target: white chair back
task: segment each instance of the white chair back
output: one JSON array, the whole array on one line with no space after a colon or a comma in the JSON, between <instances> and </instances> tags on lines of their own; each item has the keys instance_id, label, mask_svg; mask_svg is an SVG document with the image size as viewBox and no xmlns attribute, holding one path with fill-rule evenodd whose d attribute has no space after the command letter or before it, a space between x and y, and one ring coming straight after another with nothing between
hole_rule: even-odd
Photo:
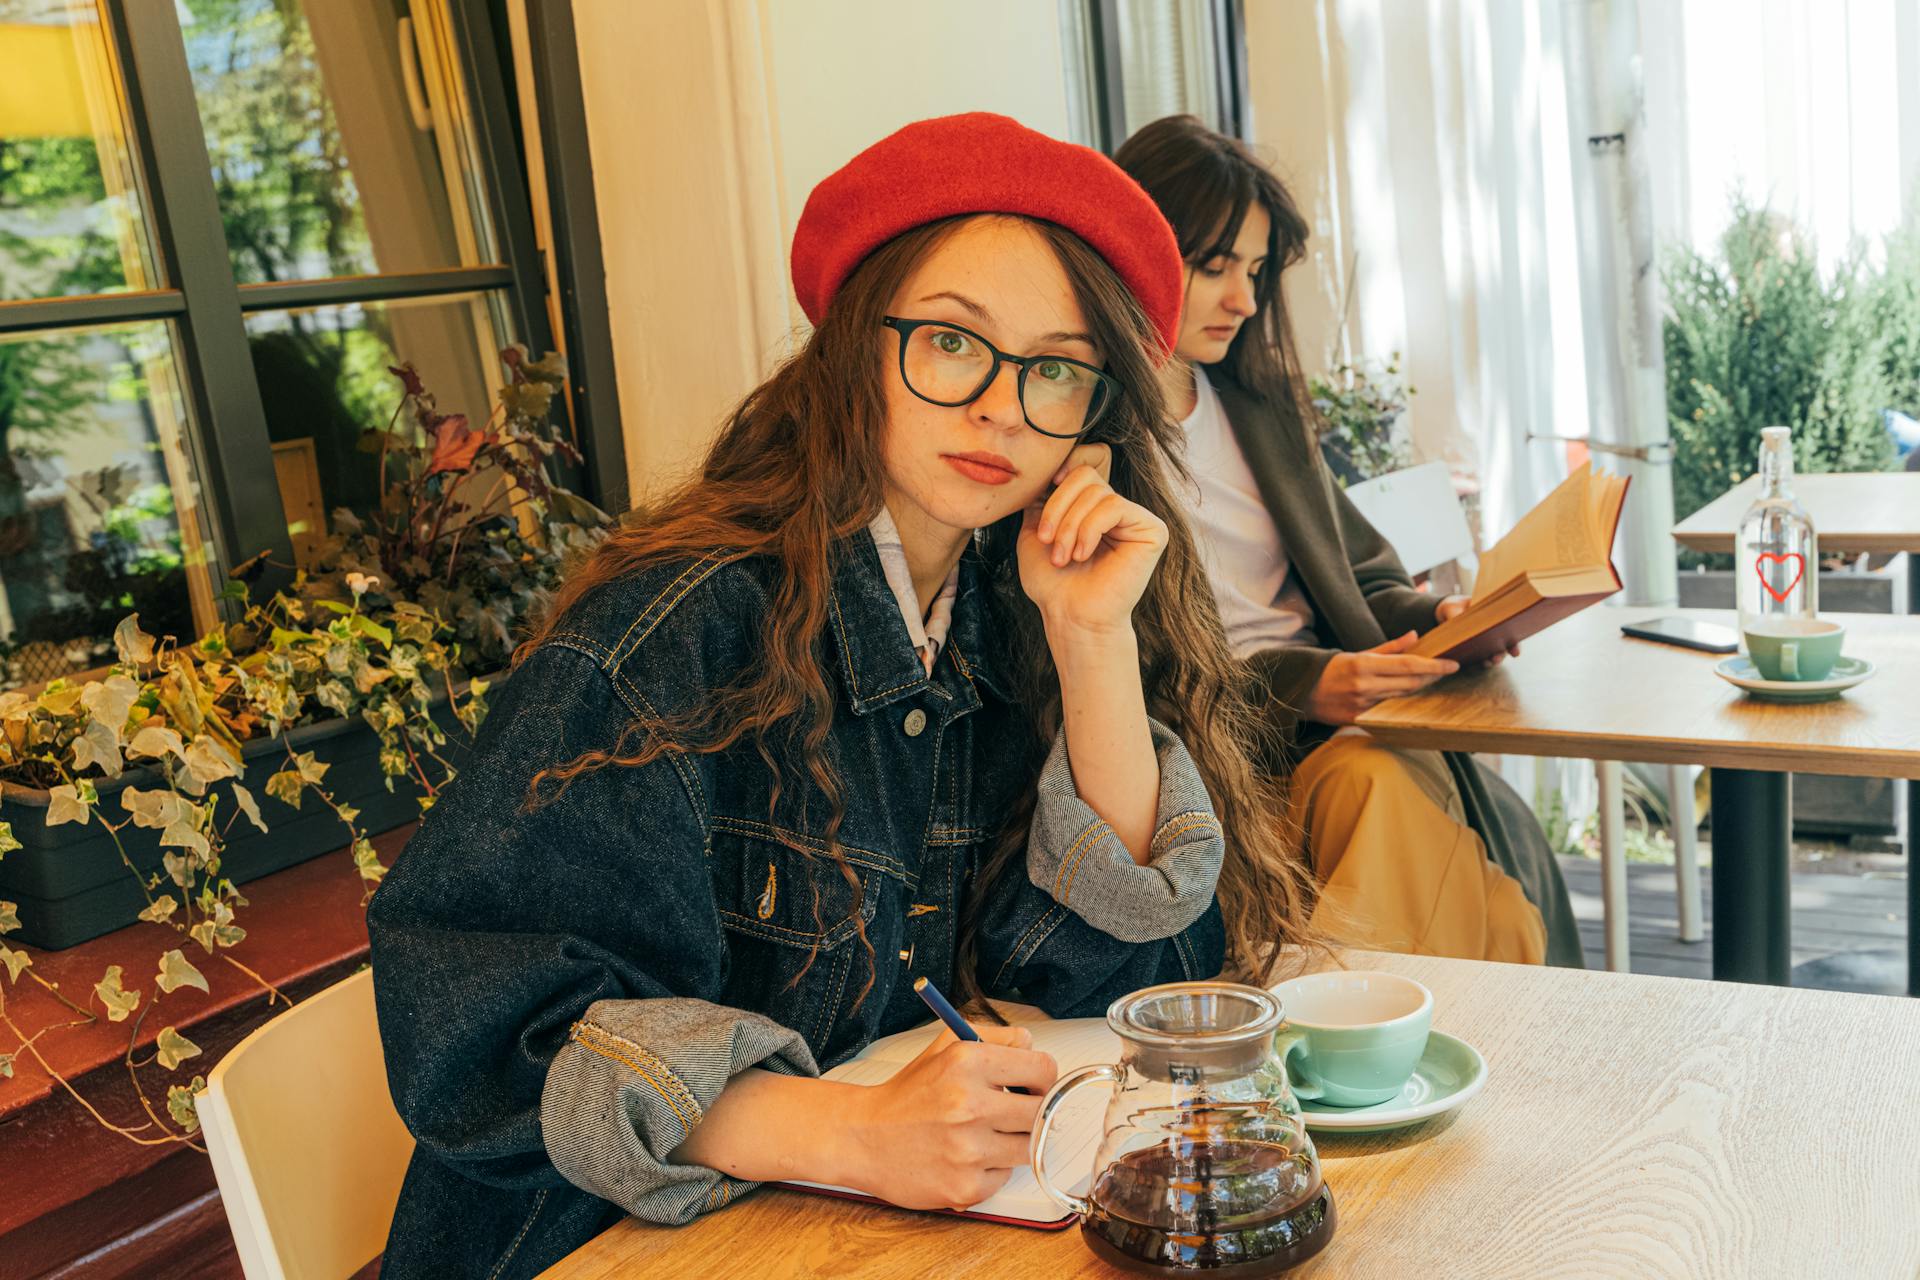
<instances>
[{"instance_id":1,"label":"white chair back","mask_svg":"<svg viewBox=\"0 0 1920 1280\"><path fill-rule=\"evenodd\" d=\"M1471 532L1453 487L1450 471L1444 462L1434 461L1348 486L1346 493L1358 509L1392 546L1409 574L1416 575L1473 554Z\"/></svg>"},{"instance_id":2,"label":"white chair back","mask_svg":"<svg viewBox=\"0 0 1920 1280\"><path fill-rule=\"evenodd\" d=\"M364 970L291 1008L252 1033L215 1065L196 1107L247 1280L345 1280L382 1252L413 1143L391 1102L377 1027L371 970Z\"/></svg>"}]
</instances>

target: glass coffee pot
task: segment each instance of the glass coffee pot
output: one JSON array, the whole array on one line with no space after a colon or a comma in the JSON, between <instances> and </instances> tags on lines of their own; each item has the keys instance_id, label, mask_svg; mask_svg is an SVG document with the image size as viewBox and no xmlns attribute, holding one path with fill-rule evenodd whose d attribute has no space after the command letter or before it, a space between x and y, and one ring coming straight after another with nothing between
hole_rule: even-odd
<instances>
[{"instance_id":1,"label":"glass coffee pot","mask_svg":"<svg viewBox=\"0 0 1920 1280\"><path fill-rule=\"evenodd\" d=\"M1151 1275L1268 1276L1285 1270L1317 1254L1330 1241L1336 1226L1335 1206L1273 1040L1283 1014L1277 997L1255 986L1204 981L1160 985L1125 996L1109 1008L1106 1021L1122 1042L1121 1063L1086 1067L1059 1079L1044 1099L1032 1137L1031 1162L1037 1183L1055 1201L1078 1214L1088 1247L1109 1263ZM1087 1196L1073 1196L1057 1188L1046 1167L1046 1144L1057 1110L1073 1089L1096 1080L1112 1087Z\"/></svg>"}]
</instances>

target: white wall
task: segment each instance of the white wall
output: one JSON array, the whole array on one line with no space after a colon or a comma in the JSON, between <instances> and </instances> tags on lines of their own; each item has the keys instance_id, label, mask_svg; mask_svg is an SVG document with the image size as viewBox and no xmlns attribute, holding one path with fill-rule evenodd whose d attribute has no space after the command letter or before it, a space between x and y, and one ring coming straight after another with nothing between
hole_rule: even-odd
<instances>
[{"instance_id":1,"label":"white wall","mask_svg":"<svg viewBox=\"0 0 1920 1280\"><path fill-rule=\"evenodd\" d=\"M786 265L793 226L813 185L865 146L911 120L969 110L996 110L1056 136L1066 134L1068 113L1057 10L1032 0L973 0L964 8L890 0L576 0L575 13L630 478L637 499L653 494L694 468L725 413L784 352L802 318L792 300Z\"/></svg>"}]
</instances>

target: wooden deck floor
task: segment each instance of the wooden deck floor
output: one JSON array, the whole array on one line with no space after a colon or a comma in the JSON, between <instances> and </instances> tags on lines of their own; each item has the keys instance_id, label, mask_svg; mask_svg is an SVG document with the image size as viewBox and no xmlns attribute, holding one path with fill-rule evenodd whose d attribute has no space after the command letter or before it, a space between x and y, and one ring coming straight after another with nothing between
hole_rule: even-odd
<instances>
[{"instance_id":1,"label":"wooden deck floor","mask_svg":"<svg viewBox=\"0 0 1920 1280\"><path fill-rule=\"evenodd\" d=\"M1792 881L1794 985L1892 992L1904 990L1906 921L1905 881L1903 876L1794 873ZM1679 941L1675 873L1670 866L1631 864L1628 869L1629 957L1632 972L1711 979L1711 871L1702 867L1706 941L1690 944ZM1600 862L1588 858L1562 857L1561 863L1581 930L1588 966L1605 967ZM1844 953L1881 953L1884 957L1866 982L1837 977L1817 962Z\"/></svg>"}]
</instances>

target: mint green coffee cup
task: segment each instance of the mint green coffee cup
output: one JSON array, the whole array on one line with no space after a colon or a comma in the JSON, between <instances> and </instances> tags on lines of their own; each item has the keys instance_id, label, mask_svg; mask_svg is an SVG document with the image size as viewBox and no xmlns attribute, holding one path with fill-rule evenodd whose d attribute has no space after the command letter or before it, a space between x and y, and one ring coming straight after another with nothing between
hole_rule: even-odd
<instances>
[{"instance_id":1,"label":"mint green coffee cup","mask_svg":"<svg viewBox=\"0 0 1920 1280\"><path fill-rule=\"evenodd\" d=\"M1284 1021L1275 1034L1275 1050L1286 1066L1294 1093L1302 1100L1343 1107L1366 1106L1396 1098L1424 1054L1430 1028L1433 1002L1430 990L1412 979L1382 972L1352 971L1313 974L1283 982L1273 989L1281 1002Z\"/></svg>"},{"instance_id":2,"label":"mint green coffee cup","mask_svg":"<svg viewBox=\"0 0 1920 1280\"><path fill-rule=\"evenodd\" d=\"M1758 619L1743 631L1752 663L1765 679L1777 681L1817 681L1827 679L1841 655L1845 637L1845 629L1840 623L1810 618Z\"/></svg>"}]
</instances>

